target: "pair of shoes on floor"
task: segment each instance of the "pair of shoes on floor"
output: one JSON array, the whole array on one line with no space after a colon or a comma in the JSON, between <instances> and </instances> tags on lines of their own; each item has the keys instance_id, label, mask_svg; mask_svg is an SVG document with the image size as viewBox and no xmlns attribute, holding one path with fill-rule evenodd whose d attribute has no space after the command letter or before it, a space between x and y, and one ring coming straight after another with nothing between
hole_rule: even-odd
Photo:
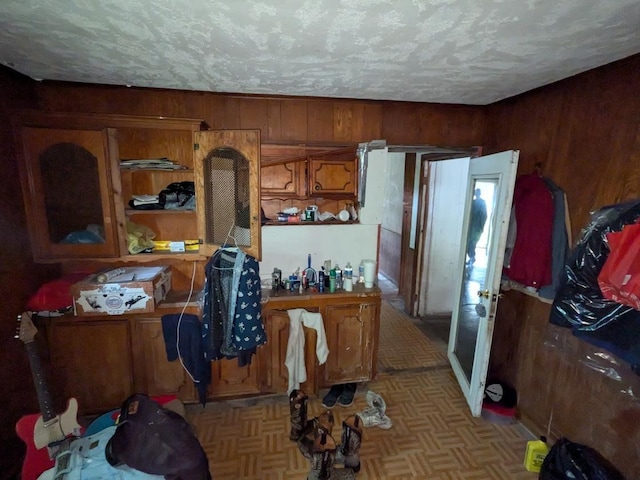
<instances>
[{"instance_id":1,"label":"pair of shoes on floor","mask_svg":"<svg viewBox=\"0 0 640 480\"><path fill-rule=\"evenodd\" d=\"M376 426L383 429L390 429L392 426L392 421L386 414L386 404L383 398L378 394L372 391L368 391L365 398L369 407L365 408L363 411L358 413L362 420L365 427L372 427Z\"/></svg>"},{"instance_id":2,"label":"pair of shoes on floor","mask_svg":"<svg viewBox=\"0 0 640 480\"><path fill-rule=\"evenodd\" d=\"M347 407L352 406L357 388L357 383L349 383L347 384L333 385L327 394L323 397L322 406L326 408L332 408L337 404L343 407Z\"/></svg>"}]
</instances>

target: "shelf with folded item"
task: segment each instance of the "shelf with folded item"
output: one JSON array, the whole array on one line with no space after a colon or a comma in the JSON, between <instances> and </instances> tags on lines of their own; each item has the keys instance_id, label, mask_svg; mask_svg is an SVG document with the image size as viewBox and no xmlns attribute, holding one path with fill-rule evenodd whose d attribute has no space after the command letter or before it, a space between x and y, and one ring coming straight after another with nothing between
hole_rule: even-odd
<instances>
[{"instance_id":1,"label":"shelf with folded item","mask_svg":"<svg viewBox=\"0 0 640 480\"><path fill-rule=\"evenodd\" d=\"M147 210L139 209L132 209L130 208L125 210L126 215L156 215L175 214L179 215L184 214L196 214L196 210L188 210L166 209L151 209Z\"/></svg>"}]
</instances>

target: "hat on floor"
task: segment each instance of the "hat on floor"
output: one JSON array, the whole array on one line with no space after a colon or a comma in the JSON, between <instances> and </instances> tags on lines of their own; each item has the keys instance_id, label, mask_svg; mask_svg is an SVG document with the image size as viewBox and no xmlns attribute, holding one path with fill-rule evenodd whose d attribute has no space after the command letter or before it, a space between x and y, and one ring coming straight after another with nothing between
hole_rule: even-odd
<instances>
[{"instance_id":1,"label":"hat on floor","mask_svg":"<svg viewBox=\"0 0 640 480\"><path fill-rule=\"evenodd\" d=\"M487 382L484 394L484 402L488 404L497 404L502 407L507 408L512 408L516 406L517 402L517 394L514 388L504 382L497 381Z\"/></svg>"}]
</instances>

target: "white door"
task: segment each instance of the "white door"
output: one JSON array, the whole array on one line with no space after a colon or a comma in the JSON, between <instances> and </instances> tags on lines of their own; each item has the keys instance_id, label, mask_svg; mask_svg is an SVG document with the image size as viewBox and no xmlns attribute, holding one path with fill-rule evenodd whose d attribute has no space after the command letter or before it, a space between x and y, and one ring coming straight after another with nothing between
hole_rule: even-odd
<instances>
[{"instance_id":1,"label":"white door","mask_svg":"<svg viewBox=\"0 0 640 480\"><path fill-rule=\"evenodd\" d=\"M518 161L519 151L507 151L474 159L470 162L466 194L459 265L464 265L457 274L456 292L449 338L448 357L466 399L474 416L480 416L488 365L508 228ZM482 222L483 212L487 219Z\"/></svg>"}]
</instances>

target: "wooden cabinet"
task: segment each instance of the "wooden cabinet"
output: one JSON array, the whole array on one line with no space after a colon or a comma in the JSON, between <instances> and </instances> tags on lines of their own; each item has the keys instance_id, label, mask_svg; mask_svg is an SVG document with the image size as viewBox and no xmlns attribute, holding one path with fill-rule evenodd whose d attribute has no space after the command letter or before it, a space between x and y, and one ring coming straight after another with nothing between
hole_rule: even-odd
<instances>
[{"instance_id":1,"label":"wooden cabinet","mask_svg":"<svg viewBox=\"0 0 640 480\"><path fill-rule=\"evenodd\" d=\"M377 370L376 366L377 358L381 301L379 288L365 289L362 285L356 284L353 292L344 292L303 295L287 292L281 292L278 297L270 297L263 308L263 314L268 337L265 367L265 391L276 392L286 392L288 384L288 371L284 363L289 339L289 320L287 309L302 308L308 311L318 312L322 315L329 354L325 364L319 365L316 354L316 330L304 327L305 339L305 362L308 380L300 387L308 393L317 393L319 388L341 383L369 381L376 377Z\"/></svg>"},{"instance_id":2,"label":"wooden cabinet","mask_svg":"<svg viewBox=\"0 0 640 480\"><path fill-rule=\"evenodd\" d=\"M220 130L218 131L197 132L195 165L196 179L196 196L198 203L198 229L201 234L201 253L209 256L223 244L235 244L257 259L261 260L260 187L259 167L260 163L260 130Z\"/></svg>"},{"instance_id":3,"label":"wooden cabinet","mask_svg":"<svg viewBox=\"0 0 640 480\"><path fill-rule=\"evenodd\" d=\"M260 151L259 131L202 131L202 120L114 115L25 111L15 115L13 126L20 158L23 192L34 259L40 263L79 259L116 259L109 261L151 262L169 259L204 260L216 249L231 238L248 253L260 259L259 173ZM157 195L170 184L192 182L196 191L197 209L134 209L129 203L134 195ZM178 242L188 240L201 248L177 253L157 249L144 255L130 255L128 222L150 230L154 241ZM122 159L167 159L175 168L141 167L133 169L120 168Z\"/></svg>"},{"instance_id":4,"label":"wooden cabinet","mask_svg":"<svg viewBox=\"0 0 640 480\"><path fill-rule=\"evenodd\" d=\"M136 391L143 392L151 396L174 394L186 402L194 402L198 400L193 382L183 367L179 360L168 362L161 320L158 316L148 318L140 318L132 321L135 365L134 366L136 381Z\"/></svg>"},{"instance_id":5,"label":"wooden cabinet","mask_svg":"<svg viewBox=\"0 0 640 480\"><path fill-rule=\"evenodd\" d=\"M323 367L322 385L327 386L344 383L365 381L370 380L375 369L374 362L374 349L371 344L373 338L376 321L379 317L379 304L363 302L346 304L328 305L324 308L325 327L330 354L326 363Z\"/></svg>"},{"instance_id":6,"label":"wooden cabinet","mask_svg":"<svg viewBox=\"0 0 640 480\"><path fill-rule=\"evenodd\" d=\"M285 310L266 310L263 315L268 342L267 346L261 350L266 354L264 360L263 391L275 393L286 393L288 389L288 370L285 364L290 332L290 322L288 314ZM305 364L307 368L307 381L301 384L301 388L307 392L316 392L318 388L316 372L318 364L315 349L317 334L315 330L303 327L305 342Z\"/></svg>"},{"instance_id":7,"label":"wooden cabinet","mask_svg":"<svg viewBox=\"0 0 640 480\"><path fill-rule=\"evenodd\" d=\"M357 159L354 147L336 146L283 145L266 144L261 147L261 189L262 197L269 199L304 198L329 196L347 199L353 202L357 194Z\"/></svg>"},{"instance_id":8,"label":"wooden cabinet","mask_svg":"<svg viewBox=\"0 0 640 480\"><path fill-rule=\"evenodd\" d=\"M71 129L24 126L18 130L18 141L23 148L19 149L22 181L25 205L33 255L36 261L66 258L91 257L114 257L118 255L119 245L116 214L112 196L115 166L108 152L114 143L114 131L107 129Z\"/></svg>"},{"instance_id":9,"label":"wooden cabinet","mask_svg":"<svg viewBox=\"0 0 640 480\"><path fill-rule=\"evenodd\" d=\"M198 402L197 393L192 379L178 360L168 362L161 320L163 315L180 313L182 309L177 302L157 308L156 312L126 316L64 317L45 319L53 377L65 397L78 398L81 414L99 413L116 408L133 392L143 392L153 396L173 394L188 403ZM317 394L320 388L340 383L368 381L375 378L379 334L380 292L377 288L366 289L358 283L353 292L301 295L285 292L278 296L269 298L263 307L263 316L268 342L259 347L250 364L240 368L237 358L218 360L211 363L212 380L207 392L208 399L288 392L288 370L285 364L289 340L290 322L287 309L300 308L322 314L329 354L325 364L319 365L316 352L317 331L303 326L305 341L304 356L308 379L300 387L310 394ZM199 307L190 304L185 313L199 314Z\"/></svg>"},{"instance_id":10,"label":"wooden cabinet","mask_svg":"<svg viewBox=\"0 0 640 480\"><path fill-rule=\"evenodd\" d=\"M259 355L254 355L252 359L251 364L239 367L237 358L217 360L211 363L212 371L212 381L208 390L208 398L217 398L261 393L260 364Z\"/></svg>"},{"instance_id":11,"label":"wooden cabinet","mask_svg":"<svg viewBox=\"0 0 640 480\"><path fill-rule=\"evenodd\" d=\"M93 319L85 321L75 319L58 318L49 320L47 331L50 355L53 371L52 376L58 383L65 397L74 397L78 400L81 413L99 413L118 407L134 390L133 358L131 346L131 333L129 321L125 319Z\"/></svg>"},{"instance_id":12,"label":"wooden cabinet","mask_svg":"<svg viewBox=\"0 0 640 480\"><path fill-rule=\"evenodd\" d=\"M309 196L318 196L337 195L355 198L357 190L357 166L354 155L343 155L323 156L310 156L308 162L308 184L310 189Z\"/></svg>"},{"instance_id":13,"label":"wooden cabinet","mask_svg":"<svg viewBox=\"0 0 640 480\"><path fill-rule=\"evenodd\" d=\"M306 173L305 168L306 166L304 162L290 162L261 167L261 191L263 196L288 197L304 197L306 193Z\"/></svg>"}]
</instances>

